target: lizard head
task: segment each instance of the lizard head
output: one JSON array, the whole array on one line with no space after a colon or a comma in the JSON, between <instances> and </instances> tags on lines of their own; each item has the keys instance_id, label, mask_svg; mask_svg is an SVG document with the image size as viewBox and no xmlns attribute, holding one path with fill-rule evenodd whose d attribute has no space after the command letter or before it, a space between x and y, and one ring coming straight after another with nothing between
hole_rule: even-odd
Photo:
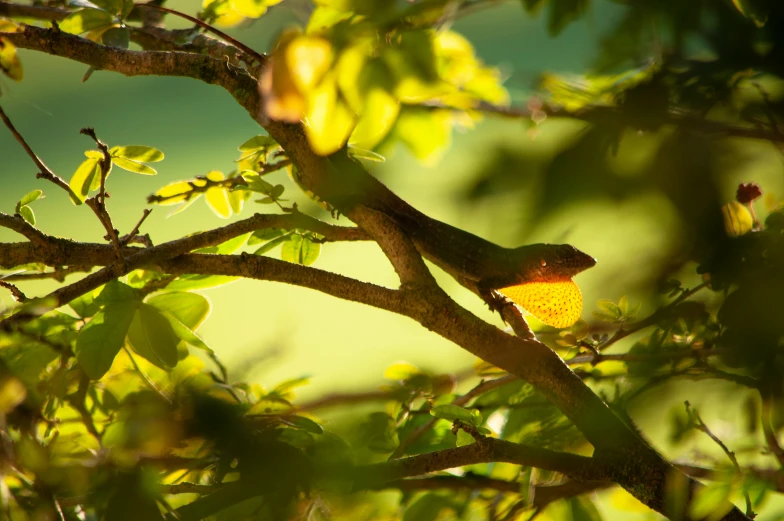
<instances>
[{"instance_id":1,"label":"lizard head","mask_svg":"<svg viewBox=\"0 0 784 521\"><path fill-rule=\"evenodd\" d=\"M582 311L583 303L581 292L571 277L597 264L595 259L570 245L534 244L515 249L516 274L519 280L517 284L501 288L498 291L547 325L559 328L569 327L579 319Z\"/></svg>"},{"instance_id":2,"label":"lizard head","mask_svg":"<svg viewBox=\"0 0 784 521\"><path fill-rule=\"evenodd\" d=\"M519 263L519 272L528 281L535 281L546 282L567 280L579 273L594 266L597 262L594 258L567 244L533 244L514 249Z\"/></svg>"}]
</instances>

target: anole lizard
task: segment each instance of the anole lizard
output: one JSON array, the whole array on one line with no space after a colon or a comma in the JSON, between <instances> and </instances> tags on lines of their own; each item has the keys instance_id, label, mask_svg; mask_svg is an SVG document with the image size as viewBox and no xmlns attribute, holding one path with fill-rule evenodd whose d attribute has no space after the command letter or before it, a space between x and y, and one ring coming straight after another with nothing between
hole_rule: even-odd
<instances>
[{"instance_id":1,"label":"anole lizard","mask_svg":"<svg viewBox=\"0 0 784 521\"><path fill-rule=\"evenodd\" d=\"M319 183L322 187L330 185L330 194L318 194L325 200L330 202L344 213L357 205L366 205L389 216L410 236L422 255L443 269L459 282L482 297L495 310L498 304L494 291L502 294L546 324L558 328L571 326L579 319L582 309L582 296L572 277L596 264L595 259L570 245L562 244L532 244L513 249L504 248L465 231L426 216L395 195L388 188L371 176L346 154L344 150L330 157L336 177L334 183ZM227 41L261 63L266 63L267 57L202 21L174 10L149 4L136 4L180 16ZM338 193L347 189L353 194Z\"/></svg>"}]
</instances>

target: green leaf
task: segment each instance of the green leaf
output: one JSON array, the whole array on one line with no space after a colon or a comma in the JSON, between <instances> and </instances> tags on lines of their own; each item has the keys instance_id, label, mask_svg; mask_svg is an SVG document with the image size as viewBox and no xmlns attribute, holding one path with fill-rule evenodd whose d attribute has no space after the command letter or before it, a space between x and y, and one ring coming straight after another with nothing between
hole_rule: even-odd
<instances>
[{"instance_id":1,"label":"green leaf","mask_svg":"<svg viewBox=\"0 0 784 521\"><path fill-rule=\"evenodd\" d=\"M68 303L69 307L71 307L78 316L82 318L88 318L96 314L100 309L100 303L96 302L94 295L94 292L88 292L73 300Z\"/></svg>"},{"instance_id":2,"label":"green leaf","mask_svg":"<svg viewBox=\"0 0 784 521\"><path fill-rule=\"evenodd\" d=\"M89 158L80 164L70 181L69 186L78 199L78 201L72 201L78 205L83 203L87 196L95 179L100 179L100 171L99 160L95 158Z\"/></svg>"},{"instance_id":3,"label":"green leaf","mask_svg":"<svg viewBox=\"0 0 784 521\"><path fill-rule=\"evenodd\" d=\"M156 175L157 171L151 167L142 163L121 157L112 157L112 163L121 168L128 171L144 175Z\"/></svg>"},{"instance_id":4,"label":"green leaf","mask_svg":"<svg viewBox=\"0 0 784 521\"><path fill-rule=\"evenodd\" d=\"M618 306L621 316L625 316L628 314L629 310L629 300L627 296L623 295L620 299L618 305Z\"/></svg>"},{"instance_id":5,"label":"green leaf","mask_svg":"<svg viewBox=\"0 0 784 521\"><path fill-rule=\"evenodd\" d=\"M229 202L230 206L234 214L239 214L242 210L245 201L250 197L250 193L246 191L240 190L230 190L227 195Z\"/></svg>"},{"instance_id":6,"label":"green leaf","mask_svg":"<svg viewBox=\"0 0 784 521\"><path fill-rule=\"evenodd\" d=\"M476 440L468 433L461 429L457 432L456 441L456 446L460 447L469 445L474 444Z\"/></svg>"},{"instance_id":7,"label":"green leaf","mask_svg":"<svg viewBox=\"0 0 784 521\"><path fill-rule=\"evenodd\" d=\"M93 30L113 24L116 18L104 10L91 8L86 8L74 12L58 23L60 30L64 32L78 35Z\"/></svg>"},{"instance_id":8,"label":"green leaf","mask_svg":"<svg viewBox=\"0 0 784 521\"><path fill-rule=\"evenodd\" d=\"M440 518L441 511L451 506L450 500L446 497L432 492L424 495L411 503L406 509L405 513L403 514L402 521L435 521Z\"/></svg>"},{"instance_id":9,"label":"green leaf","mask_svg":"<svg viewBox=\"0 0 784 521\"><path fill-rule=\"evenodd\" d=\"M250 246L258 244L267 242L280 236L287 232L283 231L285 230L270 228L258 230L253 233L249 239L247 243Z\"/></svg>"},{"instance_id":10,"label":"green leaf","mask_svg":"<svg viewBox=\"0 0 784 521\"><path fill-rule=\"evenodd\" d=\"M596 507L590 498L586 496L577 496L569 499L569 504L571 511L571 521L602 521L602 518Z\"/></svg>"},{"instance_id":11,"label":"green leaf","mask_svg":"<svg viewBox=\"0 0 784 521\"><path fill-rule=\"evenodd\" d=\"M178 279L168 285L166 289L173 291L189 291L217 287L238 280L240 277L218 275L187 275L178 277Z\"/></svg>"},{"instance_id":12,"label":"green leaf","mask_svg":"<svg viewBox=\"0 0 784 521\"><path fill-rule=\"evenodd\" d=\"M289 237L293 234L293 232L289 232L285 234L268 242L253 252L254 255L262 255L270 251L276 247L283 243L288 242Z\"/></svg>"},{"instance_id":13,"label":"green leaf","mask_svg":"<svg viewBox=\"0 0 784 521\"><path fill-rule=\"evenodd\" d=\"M128 49L130 41L130 33L127 27L112 27L104 32L101 36L101 40L105 45L124 49Z\"/></svg>"},{"instance_id":14,"label":"green leaf","mask_svg":"<svg viewBox=\"0 0 784 521\"><path fill-rule=\"evenodd\" d=\"M695 496L689 507L690 515L693 519L705 519L709 521L717 521L726 515L732 507L732 503L729 502L731 487L729 483L723 482L713 482L708 485L697 489Z\"/></svg>"},{"instance_id":15,"label":"green leaf","mask_svg":"<svg viewBox=\"0 0 784 521\"><path fill-rule=\"evenodd\" d=\"M293 427L315 434L323 434L323 428L317 423L305 417L296 415L287 415L281 417L281 421Z\"/></svg>"},{"instance_id":16,"label":"green leaf","mask_svg":"<svg viewBox=\"0 0 784 521\"><path fill-rule=\"evenodd\" d=\"M483 416L481 412L477 409L472 409L470 410L471 414L471 424L477 427L481 426L481 425L483 421Z\"/></svg>"},{"instance_id":17,"label":"green leaf","mask_svg":"<svg viewBox=\"0 0 784 521\"><path fill-rule=\"evenodd\" d=\"M34 190L28 193L20 199L19 204L20 206L24 206L29 204L37 200L42 197L44 191L40 190Z\"/></svg>"},{"instance_id":18,"label":"green leaf","mask_svg":"<svg viewBox=\"0 0 784 521\"><path fill-rule=\"evenodd\" d=\"M110 368L117 354L122 346L131 323L136 313L137 302L133 301L114 302L106 306L103 312L98 313L80 332L74 346L74 352L80 365L88 376L94 380L100 379Z\"/></svg>"},{"instance_id":19,"label":"green leaf","mask_svg":"<svg viewBox=\"0 0 784 521\"><path fill-rule=\"evenodd\" d=\"M138 162L143 162L147 163L152 162L158 162L164 159L164 154L159 150L152 147L137 145L135 146L117 146L110 149L110 155L114 158L123 158Z\"/></svg>"},{"instance_id":20,"label":"green leaf","mask_svg":"<svg viewBox=\"0 0 784 521\"><path fill-rule=\"evenodd\" d=\"M430 411L430 415L452 422L458 420L472 425L475 417L472 411L457 405L451 404L446 404L433 407Z\"/></svg>"},{"instance_id":21,"label":"green leaf","mask_svg":"<svg viewBox=\"0 0 784 521\"><path fill-rule=\"evenodd\" d=\"M169 313L184 325L190 329L195 331L204 321L210 313L211 309L210 301L205 297L197 293L185 292L169 292L150 297L146 300L146 304L150 305L163 312Z\"/></svg>"},{"instance_id":22,"label":"green leaf","mask_svg":"<svg viewBox=\"0 0 784 521\"><path fill-rule=\"evenodd\" d=\"M119 281L115 280L106 284L96 299L101 305L106 305L114 303L134 302L138 302L138 293L131 287Z\"/></svg>"},{"instance_id":23,"label":"green leaf","mask_svg":"<svg viewBox=\"0 0 784 521\"><path fill-rule=\"evenodd\" d=\"M169 320L157 309L147 304L140 303L128 330L128 339L134 351L158 367L168 370L176 366L178 360L177 351L177 346L179 339L175 334Z\"/></svg>"},{"instance_id":24,"label":"green leaf","mask_svg":"<svg viewBox=\"0 0 784 521\"><path fill-rule=\"evenodd\" d=\"M235 253L246 244L251 234L249 231L248 233L235 237L218 245L194 250L195 252L202 253L207 253L227 255Z\"/></svg>"},{"instance_id":25,"label":"green leaf","mask_svg":"<svg viewBox=\"0 0 784 521\"><path fill-rule=\"evenodd\" d=\"M281 259L288 262L292 262L304 265L311 265L316 261L320 253L320 249L321 245L312 241L306 237L298 234L292 234L284 244L281 255Z\"/></svg>"},{"instance_id":26,"label":"green leaf","mask_svg":"<svg viewBox=\"0 0 784 521\"><path fill-rule=\"evenodd\" d=\"M19 208L18 212L22 217L25 221L32 225L36 224L35 214L34 213L30 206L24 205Z\"/></svg>"},{"instance_id":27,"label":"green leaf","mask_svg":"<svg viewBox=\"0 0 784 521\"><path fill-rule=\"evenodd\" d=\"M162 310L163 315L169 322L175 335L184 342L192 346L203 350L211 354L215 353L199 336L194 333L193 329L187 326L170 313Z\"/></svg>"},{"instance_id":28,"label":"green leaf","mask_svg":"<svg viewBox=\"0 0 784 521\"><path fill-rule=\"evenodd\" d=\"M248 152L260 149L268 148L273 147L278 145L276 141L270 137L265 135L258 135L252 138L251 138L239 146L239 150L244 152Z\"/></svg>"}]
</instances>

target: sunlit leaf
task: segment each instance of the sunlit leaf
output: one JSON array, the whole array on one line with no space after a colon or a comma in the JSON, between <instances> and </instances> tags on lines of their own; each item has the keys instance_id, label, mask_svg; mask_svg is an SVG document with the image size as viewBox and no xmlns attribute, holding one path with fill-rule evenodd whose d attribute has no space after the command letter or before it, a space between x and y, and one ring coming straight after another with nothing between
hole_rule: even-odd
<instances>
[{"instance_id":1,"label":"sunlit leaf","mask_svg":"<svg viewBox=\"0 0 784 521\"><path fill-rule=\"evenodd\" d=\"M285 59L292 80L296 88L302 93L306 95L318 84L330 68L333 58L332 46L328 40L314 36L299 36L288 43L285 49Z\"/></svg>"},{"instance_id":2,"label":"sunlit leaf","mask_svg":"<svg viewBox=\"0 0 784 521\"><path fill-rule=\"evenodd\" d=\"M4 374L0 379L0 414L6 415L23 402L27 395L27 391L22 381L18 378Z\"/></svg>"},{"instance_id":3,"label":"sunlit leaf","mask_svg":"<svg viewBox=\"0 0 784 521\"><path fill-rule=\"evenodd\" d=\"M162 313L152 306L143 303L139 305L128 330L128 339L134 351L155 365L164 369L174 368L178 361L177 346L179 339L175 334L170 323Z\"/></svg>"},{"instance_id":4,"label":"sunlit leaf","mask_svg":"<svg viewBox=\"0 0 784 521\"><path fill-rule=\"evenodd\" d=\"M195 328L190 328L170 313L165 311L162 311L163 316L168 320L175 335L184 342L192 346L203 350L211 354L214 354L213 350L192 330Z\"/></svg>"},{"instance_id":5,"label":"sunlit leaf","mask_svg":"<svg viewBox=\"0 0 784 521\"><path fill-rule=\"evenodd\" d=\"M253 252L254 255L262 255L270 251L280 245L284 243L288 242L289 238L294 232L288 232L269 241Z\"/></svg>"},{"instance_id":6,"label":"sunlit leaf","mask_svg":"<svg viewBox=\"0 0 784 521\"><path fill-rule=\"evenodd\" d=\"M267 229L258 230L251 235L247 243L250 246L267 242L281 236L286 233L284 230L271 228L265 228Z\"/></svg>"},{"instance_id":7,"label":"sunlit leaf","mask_svg":"<svg viewBox=\"0 0 784 521\"><path fill-rule=\"evenodd\" d=\"M115 22L115 17L103 10L97 9L86 8L74 12L58 23L60 30L64 32L78 35L92 30L111 25Z\"/></svg>"},{"instance_id":8,"label":"sunlit leaf","mask_svg":"<svg viewBox=\"0 0 784 521\"><path fill-rule=\"evenodd\" d=\"M152 147L137 145L133 146L117 146L110 149L110 155L114 158L123 158L138 162L143 162L147 163L152 162L158 162L164 159L164 154L159 150Z\"/></svg>"},{"instance_id":9,"label":"sunlit leaf","mask_svg":"<svg viewBox=\"0 0 784 521\"><path fill-rule=\"evenodd\" d=\"M326 77L320 85L311 91L307 99L307 108L304 121L306 134L313 150L320 155L329 155L340 149L346 142L354 127L355 115L349 108L344 100L339 96L337 86L333 77Z\"/></svg>"},{"instance_id":10,"label":"sunlit leaf","mask_svg":"<svg viewBox=\"0 0 784 521\"><path fill-rule=\"evenodd\" d=\"M19 208L18 212L26 222L28 222L31 226L36 224L35 214L30 206L24 205Z\"/></svg>"},{"instance_id":11,"label":"sunlit leaf","mask_svg":"<svg viewBox=\"0 0 784 521\"><path fill-rule=\"evenodd\" d=\"M236 252L246 244L251 234L249 231L248 233L235 237L215 246L203 248L194 251L201 253L208 253L228 255Z\"/></svg>"},{"instance_id":12,"label":"sunlit leaf","mask_svg":"<svg viewBox=\"0 0 784 521\"><path fill-rule=\"evenodd\" d=\"M317 260L320 253L321 244L312 241L308 238L298 234L292 234L283 245L281 257L284 261L307 265L311 265Z\"/></svg>"},{"instance_id":13,"label":"sunlit leaf","mask_svg":"<svg viewBox=\"0 0 784 521\"><path fill-rule=\"evenodd\" d=\"M146 303L158 309L163 312L168 312L176 318L191 330L196 330L199 326L208 316L211 311L210 301L205 297L197 293L185 292L168 292L147 298Z\"/></svg>"},{"instance_id":14,"label":"sunlit leaf","mask_svg":"<svg viewBox=\"0 0 784 521\"><path fill-rule=\"evenodd\" d=\"M157 171L151 167L142 163L121 157L112 157L112 163L121 168L128 171L144 175L156 175Z\"/></svg>"},{"instance_id":15,"label":"sunlit leaf","mask_svg":"<svg viewBox=\"0 0 784 521\"><path fill-rule=\"evenodd\" d=\"M18 57L15 46L5 37L0 37L0 68L7 76L16 81L21 81L23 78L23 70L21 62Z\"/></svg>"},{"instance_id":16,"label":"sunlit leaf","mask_svg":"<svg viewBox=\"0 0 784 521\"><path fill-rule=\"evenodd\" d=\"M471 410L452 404L447 404L434 407L431 409L430 414L438 418L453 422L454 420L459 420L468 424L473 424L474 416Z\"/></svg>"},{"instance_id":17,"label":"sunlit leaf","mask_svg":"<svg viewBox=\"0 0 784 521\"><path fill-rule=\"evenodd\" d=\"M396 133L418 159L431 164L439 159L449 146L451 142L451 115L446 111L412 109L401 112L396 125Z\"/></svg>"},{"instance_id":18,"label":"sunlit leaf","mask_svg":"<svg viewBox=\"0 0 784 521\"><path fill-rule=\"evenodd\" d=\"M754 224L752 216L750 212L746 206L736 201L733 201L722 206L721 210L724 222L725 230L730 237L738 237L747 233L752 229Z\"/></svg>"},{"instance_id":19,"label":"sunlit leaf","mask_svg":"<svg viewBox=\"0 0 784 521\"><path fill-rule=\"evenodd\" d=\"M733 506L729 500L732 489L729 483L719 481L711 483L697 489L694 499L689 506L689 511L692 518L697 519L705 519L709 521L717 521L725 516Z\"/></svg>"},{"instance_id":20,"label":"sunlit leaf","mask_svg":"<svg viewBox=\"0 0 784 521\"><path fill-rule=\"evenodd\" d=\"M239 146L239 150L245 152L249 152L254 150L270 148L279 146L275 140L269 136L265 135L258 135L251 138Z\"/></svg>"},{"instance_id":21,"label":"sunlit leaf","mask_svg":"<svg viewBox=\"0 0 784 521\"><path fill-rule=\"evenodd\" d=\"M350 137L351 144L363 149L372 149L386 136L393 127L400 110L399 102L388 92L381 88L372 88L366 96L364 109Z\"/></svg>"},{"instance_id":22,"label":"sunlit leaf","mask_svg":"<svg viewBox=\"0 0 784 521\"><path fill-rule=\"evenodd\" d=\"M20 206L27 205L37 200L43 196L43 190L33 190L21 198L19 202Z\"/></svg>"},{"instance_id":23,"label":"sunlit leaf","mask_svg":"<svg viewBox=\"0 0 784 521\"><path fill-rule=\"evenodd\" d=\"M177 278L175 281L167 285L167 289L173 291L189 291L201 289L206 289L221 286L236 281L239 277L216 275L186 275Z\"/></svg>"},{"instance_id":24,"label":"sunlit leaf","mask_svg":"<svg viewBox=\"0 0 784 521\"><path fill-rule=\"evenodd\" d=\"M205 199L209 208L218 216L222 218L227 218L231 216L231 208L228 199L227 190L222 187L210 187L205 193ZM221 181L225 179L225 177L220 171L212 171L207 174L207 178L211 181Z\"/></svg>"},{"instance_id":25,"label":"sunlit leaf","mask_svg":"<svg viewBox=\"0 0 784 521\"><path fill-rule=\"evenodd\" d=\"M159 202L157 200L154 204L165 205L171 205L186 201L193 190L193 186L188 181L178 181L165 186L156 191L154 195L165 199Z\"/></svg>"},{"instance_id":26,"label":"sunlit leaf","mask_svg":"<svg viewBox=\"0 0 784 521\"><path fill-rule=\"evenodd\" d=\"M300 35L298 31L290 30L283 33L278 42L276 49L269 58L269 62L262 73L259 84L263 96L264 106L264 112L272 119L294 123L300 121L306 109L306 97L297 87L288 64L286 53L286 47Z\"/></svg>"},{"instance_id":27,"label":"sunlit leaf","mask_svg":"<svg viewBox=\"0 0 784 521\"><path fill-rule=\"evenodd\" d=\"M80 204L84 202L96 178L100 179L100 163L99 159L93 158L89 158L80 164L70 181L69 185L73 193L78 197L78 201L74 201L75 204Z\"/></svg>"}]
</instances>

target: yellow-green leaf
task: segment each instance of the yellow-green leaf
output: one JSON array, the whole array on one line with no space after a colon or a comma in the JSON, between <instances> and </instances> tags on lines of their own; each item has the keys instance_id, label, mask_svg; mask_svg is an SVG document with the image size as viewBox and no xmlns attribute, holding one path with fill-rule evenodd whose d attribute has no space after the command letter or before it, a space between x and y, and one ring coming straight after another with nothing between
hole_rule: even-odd
<instances>
[{"instance_id":1,"label":"yellow-green leaf","mask_svg":"<svg viewBox=\"0 0 784 521\"><path fill-rule=\"evenodd\" d=\"M365 100L365 107L350 137L351 144L364 149L372 149L387 135L394 125L400 110L399 102L388 92L382 88L371 88Z\"/></svg>"},{"instance_id":2,"label":"yellow-green leaf","mask_svg":"<svg viewBox=\"0 0 784 521\"><path fill-rule=\"evenodd\" d=\"M348 107L344 100L339 97L337 88L334 78L325 78L319 86L309 93L307 110L305 120L305 131L312 148L317 154L326 156L339 150L346 142L354 127L355 115Z\"/></svg>"},{"instance_id":3,"label":"yellow-green leaf","mask_svg":"<svg viewBox=\"0 0 784 521\"><path fill-rule=\"evenodd\" d=\"M86 8L73 12L59 23L60 30L64 32L78 35L89 31L114 24L115 19L112 15L105 11L97 9Z\"/></svg>"},{"instance_id":4,"label":"yellow-green leaf","mask_svg":"<svg viewBox=\"0 0 784 521\"><path fill-rule=\"evenodd\" d=\"M305 265L311 265L316 261L320 253L321 244L312 241L306 237L298 234L292 234L283 245L281 256L282 260Z\"/></svg>"},{"instance_id":5,"label":"yellow-green leaf","mask_svg":"<svg viewBox=\"0 0 784 521\"><path fill-rule=\"evenodd\" d=\"M293 82L297 89L307 97L310 90L314 88L321 80L330 68L332 63L333 57L332 47L329 41L323 38L315 36L299 36L291 41L285 48L285 59Z\"/></svg>"},{"instance_id":6,"label":"yellow-green leaf","mask_svg":"<svg viewBox=\"0 0 784 521\"><path fill-rule=\"evenodd\" d=\"M72 201L77 205L83 203L96 177L100 180L100 171L99 160L95 158L89 158L80 164L70 181L69 186L78 199L78 201Z\"/></svg>"},{"instance_id":7,"label":"yellow-green leaf","mask_svg":"<svg viewBox=\"0 0 784 521\"><path fill-rule=\"evenodd\" d=\"M448 111L440 111L416 109L402 111L397 121L396 132L418 159L431 164L438 160L448 147L451 141L451 117Z\"/></svg>"},{"instance_id":8,"label":"yellow-green leaf","mask_svg":"<svg viewBox=\"0 0 784 521\"><path fill-rule=\"evenodd\" d=\"M19 208L18 213L22 216L25 221L32 225L36 224L35 214L34 213L30 206L24 205Z\"/></svg>"},{"instance_id":9,"label":"yellow-green leaf","mask_svg":"<svg viewBox=\"0 0 784 521\"><path fill-rule=\"evenodd\" d=\"M112 163L121 168L128 171L144 175L156 175L157 171L151 167L142 163L121 157L112 157Z\"/></svg>"},{"instance_id":10,"label":"yellow-green leaf","mask_svg":"<svg viewBox=\"0 0 784 521\"><path fill-rule=\"evenodd\" d=\"M165 186L159 189L154 195L166 199L155 204L163 205L173 205L185 201L191 193L193 188L189 182L185 181L178 181Z\"/></svg>"},{"instance_id":11,"label":"yellow-green leaf","mask_svg":"<svg viewBox=\"0 0 784 521\"><path fill-rule=\"evenodd\" d=\"M15 46L5 37L0 37L0 68L7 76L16 81L21 81L23 78L23 70L21 62L18 57Z\"/></svg>"},{"instance_id":12,"label":"yellow-green leaf","mask_svg":"<svg viewBox=\"0 0 784 521\"><path fill-rule=\"evenodd\" d=\"M152 162L158 162L164 159L164 154L159 150L152 147L136 145L137 146L116 146L109 150L112 158L118 157L127 159L138 162L143 162L147 163Z\"/></svg>"},{"instance_id":13,"label":"yellow-green leaf","mask_svg":"<svg viewBox=\"0 0 784 521\"><path fill-rule=\"evenodd\" d=\"M218 216L222 218L228 218L231 214L231 208L229 204L227 190L222 187L210 187L205 193L205 199L209 208ZM220 181L224 179L224 175L218 171L212 171L207 174L207 178L212 181Z\"/></svg>"},{"instance_id":14,"label":"yellow-green leaf","mask_svg":"<svg viewBox=\"0 0 784 521\"><path fill-rule=\"evenodd\" d=\"M737 201L733 201L722 206L722 214L726 232L731 237L738 237L750 231L753 227L753 219L751 214L747 207Z\"/></svg>"}]
</instances>

